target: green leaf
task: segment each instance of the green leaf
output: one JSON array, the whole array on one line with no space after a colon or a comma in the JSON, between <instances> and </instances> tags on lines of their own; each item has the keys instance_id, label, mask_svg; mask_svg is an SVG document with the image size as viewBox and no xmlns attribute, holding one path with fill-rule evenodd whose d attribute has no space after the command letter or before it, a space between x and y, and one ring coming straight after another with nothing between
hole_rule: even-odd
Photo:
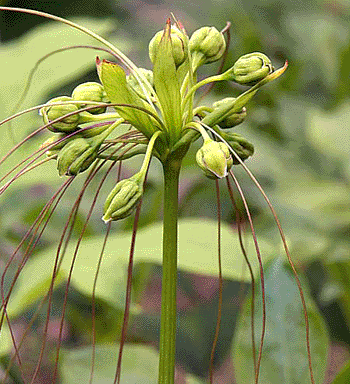
<instances>
[{"instance_id":1,"label":"green leaf","mask_svg":"<svg viewBox=\"0 0 350 384\"><path fill-rule=\"evenodd\" d=\"M265 268L265 294L267 318L266 322L267 326L264 341L259 379L261 383L305 384L310 382L310 375L308 365L304 316L298 289L294 278L289 267L280 258L269 263ZM243 306L236 332L233 348L233 355L237 384L254 383L254 375L251 336L251 294ZM303 283L309 318L312 364L316 383L322 383L325 375L329 339L325 325L320 315L311 300ZM257 352L259 347L262 327L262 308L260 283L257 282L255 316L255 336Z\"/></svg>"},{"instance_id":2,"label":"green leaf","mask_svg":"<svg viewBox=\"0 0 350 384\"><path fill-rule=\"evenodd\" d=\"M307 135L313 146L322 153L329 156L333 156L347 163L350 150L350 136L349 123L350 103L343 103L339 108L331 112L314 108L310 108L307 113L308 125Z\"/></svg>"},{"instance_id":3,"label":"green leaf","mask_svg":"<svg viewBox=\"0 0 350 384\"><path fill-rule=\"evenodd\" d=\"M123 352L123 359L121 379L121 383L156 383L158 375L158 354L153 348L136 345L125 345ZM92 347L86 347L70 351L61 351L61 362L60 367L62 384L88 383L90 378L92 355ZM113 382L115 374L117 361L118 349L118 345L97 345L96 350L93 384L103 384Z\"/></svg>"},{"instance_id":4,"label":"green leaf","mask_svg":"<svg viewBox=\"0 0 350 384\"><path fill-rule=\"evenodd\" d=\"M179 224L179 269L194 273L217 276L218 272L217 249L217 221L194 219L182 219ZM95 296L106 301L111 305L119 309L124 308L125 298L126 275L131 238L131 232L122 232L109 239L104 253L100 271L97 282ZM11 317L16 316L29 306L33 304L41 297L46 294L52 277L53 265L57 250L57 246L53 246L39 253L32 259L27 262L19 277L9 303L8 312ZM104 235L84 239L80 246L75 262L71 281L71 285L80 292L90 297L92 293L94 279ZM229 225L222 223L222 270L224 278L248 281L250 280L247 268L243 268L245 262L239 245L238 236ZM149 262L162 263L162 223L156 223L138 231L136 239L135 264L139 262ZM72 242L68 247L57 280L57 285L68 277L76 244ZM275 253L275 249L270 243L263 239L259 239L259 244L264 261L270 259ZM253 241L246 241L246 249L254 270L257 271L257 263Z\"/></svg>"},{"instance_id":5,"label":"green leaf","mask_svg":"<svg viewBox=\"0 0 350 384\"><path fill-rule=\"evenodd\" d=\"M180 86L177 77L175 64L172 52L172 45L170 37L170 24L167 25L162 38L159 44L153 70L154 81L154 85L160 104L165 124L170 136L170 139L173 143L177 141L181 135L182 121Z\"/></svg>"},{"instance_id":6,"label":"green leaf","mask_svg":"<svg viewBox=\"0 0 350 384\"><path fill-rule=\"evenodd\" d=\"M46 294L48 291L51 283L53 266L53 256L49 261L49 265L47 259L35 258L26 263L25 270L20 274L16 283L14 292L12 292L7 308L8 315L12 318L18 316ZM57 275L55 285L56 288L64 279L64 275L61 270ZM52 269L47 267L52 265Z\"/></svg>"},{"instance_id":7,"label":"green leaf","mask_svg":"<svg viewBox=\"0 0 350 384\"><path fill-rule=\"evenodd\" d=\"M1 43L2 60L0 62L0 120L7 118L14 112L14 108L21 97L30 72L40 58L53 51L71 45L91 45L96 46L95 40L70 27L58 23L48 22L30 31L22 37L7 43ZM53 55L40 64L34 75L29 91L23 103L18 110L22 110L46 102L49 94L63 85L75 81L78 77L94 68L96 51L89 49L74 49ZM42 119L35 110L12 121L12 129L16 142L22 139L43 124ZM41 135L36 139L32 139L12 155L4 164L0 165L0 172L3 176L11 167L17 164L31 153L37 150L42 142L47 138ZM55 170L55 162L50 162L37 168L30 172L30 177L21 177L16 183L25 184L39 182L51 182L59 179ZM108 31L115 30L115 24L108 20L104 21L86 18L75 21L104 36ZM8 132L8 124L0 126L1 138L0 155L1 159L14 145L13 139ZM131 49L127 39L120 39L120 48L127 52Z\"/></svg>"},{"instance_id":8,"label":"green leaf","mask_svg":"<svg viewBox=\"0 0 350 384\"><path fill-rule=\"evenodd\" d=\"M343 367L343 368L332 383L333 384L348 384L350 381L350 362Z\"/></svg>"},{"instance_id":9,"label":"green leaf","mask_svg":"<svg viewBox=\"0 0 350 384\"><path fill-rule=\"evenodd\" d=\"M129 105L143 108L154 113L151 107L140 98L134 90L127 83L125 71L118 65L109 61L97 59L96 63L97 65L99 76L109 99L113 103L127 104ZM130 107L115 107L116 111L126 120L141 132L150 137L155 132L157 124L153 122L149 115L141 110Z\"/></svg>"},{"instance_id":10,"label":"green leaf","mask_svg":"<svg viewBox=\"0 0 350 384\"><path fill-rule=\"evenodd\" d=\"M179 223L179 250L178 267L182 270L200 274L218 276L217 248L217 222L213 220L193 219L181 219ZM107 299L114 289L108 288L114 276L119 279L121 271L125 273L129 256L131 237L131 232L123 232L117 234L109 239L105 250L97 287L97 293ZM222 268L224 277L236 280L250 280L247 268L242 272L245 262L240 247L237 234L228 224L222 223ZM139 262L149 262L162 263L162 223L159 222L140 229L137 233L134 260L135 264ZM85 271L86 281L91 278L89 274L94 273L97 260L104 236L96 236L85 240L81 245L77 260L81 268L81 280L83 280ZM264 261L270 259L275 253L275 248L266 239L258 239ZM257 263L254 245L251 239L246 239L247 252L255 271L257 271ZM74 244L67 249L67 255L72 254ZM78 270L79 266L75 266L74 272ZM115 294L109 298L115 300ZM78 278L74 281L78 284Z\"/></svg>"}]
</instances>

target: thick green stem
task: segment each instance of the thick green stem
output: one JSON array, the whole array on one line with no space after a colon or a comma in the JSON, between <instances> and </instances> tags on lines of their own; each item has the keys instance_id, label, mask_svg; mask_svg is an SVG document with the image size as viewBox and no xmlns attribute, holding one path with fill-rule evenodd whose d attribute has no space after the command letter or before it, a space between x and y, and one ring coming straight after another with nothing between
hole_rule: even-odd
<instances>
[{"instance_id":1,"label":"thick green stem","mask_svg":"<svg viewBox=\"0 0 350 384\"><path fill-rule=\"evenodd\" d=\"M181 160L171 158L163 165L164 179L164 207L163 230L163 274L162 281L161 316L160 345L159 375L158 384L174 384L175 368L175 351L176 329L176 294L177 272L177 227L178 205L178 188Z\"/></svg>"}]
</instances>

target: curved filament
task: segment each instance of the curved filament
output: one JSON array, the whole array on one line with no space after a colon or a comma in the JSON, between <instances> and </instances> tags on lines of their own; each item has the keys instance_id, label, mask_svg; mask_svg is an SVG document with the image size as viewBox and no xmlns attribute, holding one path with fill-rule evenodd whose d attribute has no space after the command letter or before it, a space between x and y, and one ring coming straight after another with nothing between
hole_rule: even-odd
<instances>
[{"instance_id":1,"label":"curved filament","mask_svg":"<svg viewBox=\"0 0 350 384\"><path fill-rule=\"evenodd\" d=\"M210 384L213 384L214 362L215 352L219 335L221 319L222 315L222 303L223 297L222 299L223 283L222 273L221 252L221 210L220 193L219 182L216 178L216 186L217 208L218 230L218 266L219 274L218 278L219 284L218 310L217 321L214 339L211 352L209 368L209 374Z\"/></svg>"},{"instance_id":2,"label":"curved filament","mask_svg":"<svg viewBox=\"0 0 350 384\"><path fill-rule=\"evenodd\" d=\"M241 222L241 218L240 213L233 195L232 187L228 177L226 179L230 198L234 208L236 216L236 220L238 231L238 236L241 249L243 255L246 263L248 267L251 280L251 290L252 294L251 311L251 323L252 343L252 347L253 359L255 374L257 365L256 360L255 332L254 317L255 319L255 279L252 267L247 255L243 242L242 233ZM241 300L238 301L241 303Z\"/></svg>"}]
</instances>

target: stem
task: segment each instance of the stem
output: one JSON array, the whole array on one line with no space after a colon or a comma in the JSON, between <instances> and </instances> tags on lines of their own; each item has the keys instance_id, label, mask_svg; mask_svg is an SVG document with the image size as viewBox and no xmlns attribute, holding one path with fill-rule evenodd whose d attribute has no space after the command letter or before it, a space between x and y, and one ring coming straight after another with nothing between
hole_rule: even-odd
<instances>
[{"instance_id":1,"label":"stem","mask_svg":"<svg viewBox=\"0 0 350 384\"><path fill-rule=\"evenodd\" d=\"M175 368L175 351L176 329L176 294L177 272L177 233L178 199L178 189L181 160L174 158L168 160L163 164L164 180L164 207L163 230L163 266L162 287L161 310L160 347L159 372L158 384L174 384Z\"/></svg>"}]
</instances>

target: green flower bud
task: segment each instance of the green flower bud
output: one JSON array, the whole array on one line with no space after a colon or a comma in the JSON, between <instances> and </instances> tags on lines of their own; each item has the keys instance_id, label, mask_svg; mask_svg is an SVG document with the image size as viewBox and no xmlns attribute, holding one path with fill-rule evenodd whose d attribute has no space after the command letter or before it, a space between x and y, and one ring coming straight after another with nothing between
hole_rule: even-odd
<instances>
[{"instance_id":1,"label":"green flower bud","mask_svg":"<svg viewBox=\"0 0 350 384\"><path fill-rule=\"evenodd\" d=\"M45 149L47 147L58 141L66 135L63 134L59 135L55 134L57 135L52 136L40 145L39 150ZM66 144L65 142L61 142L61 143L55 145L47 150L46 153L47 156L50 156L58 154L59 150Z\"/></svg>"},{"instance_id":2,"label":"green flower bud","mask_svg":"<svg viewBox=\"0 0 350 384\"><path fill-rule=\"evenodd\" d=\"M172 52L176 68L185 62L188 54L188 47L187 38L174 24L171 27L170 37L172 45ZM151 40L149 44L149 56L152 63L154 64L157 55L159 44L164 34L164 30L157 32Z\"/></svg>"},{"instance_id":3,"label":"green flower bud","mask_svg":"<svg viewBox=\"0 0 350 384\"><path fill-rule=\"evenodd\" d=\"M98 83L94 82L87 82L77 86L72 93L72 98L77 101L86 101L107 102L108 100L106 93L102 85ZM88 111L93 114L98 114L106 112L106 107L96 107ZM79 105L79 108L84 108L89 106L83 103Z\"/></svg>"},{"instance_id":4,"label":"green flower bud","mask_svg":"<svg viewBox=\"0 0 350 384\"><path fill-rule=\"evenodd\" d=\"M257 83L275 70L270 60L267 56L259 52L255 52L242 56L237 60L232 68L232 80L240 84L253 85Z\"/></svg>"},{"instance_id":5,"label":"green flower bud","mask_svg":"<svg viewBox=\"0 0 350 384\"><path fill-rule=\"evenodd\" d=\"M244 121L246 117L247 114L245 106L238 112L233 112L226 115L226 116L219 124L221 128L230 128L238 125ZM224 99L223 99L213 103L214 110L226 104L234 102L237 98L229 97Z\"/></svg>"},{"instance_id":6,"label":"green flower bud","mask_svg":"<svg viewBox=\"0 0 350 384\"><path fill-rule=\"evenodd\" d=\"M79 137L67 142L65 146L59 151L57 159L57 166L60 176L66 175L70 176L75 175L86 170L93 163L97 156L97 150L96 146L90 144L90 140Z\"/></svg>"},{"instance_id":7,"label":"green flower bud","mask_svg":"<svg viewBox=\"0 0 350 384\"><path fill-rule=\"evenodd\" d=\"M118 182L107 198L104 207L104 215L102 219L106 222L122 219L128 216L133 212L140 200L143 194L143 178L140 173L138 173L128 179L125 179Z\"/></svg>"},{"instance_id":8,"label":"green flower bud","mask_svg":"<svg viewBox=\"0 0 350 384\"><path fill-rule=\"evenodd\" d=\"M197 163L204 172L207 177L213 179L226 177L228 171L231 167L233 163L229 150L226 144L222 142L218 142L208 139L204 141L203 146L197 151L196 158Z\"/></svg>"},{"instance_id":9,"label":"green flower bud","mask_svg":"<svg viewBox=\"0 0 350 384\"><path fill-rule=\"evenodd\" d=\"M141 88L139 83L136 78L133 74L129 74L131 75L127 76L127 81L131 88L132 88L139 94L143 94L143 90ZM142 73L148 81L151 86L153 86L153 72L150 70L149 70L142 68L138 68L138 71Z\"/></svg>"},{"instance_id":10,"label":"green flower bud","mask_svg":"<svg viewBox=\"0 0 350 384\"><path fill-rule=\"evenodd\" d=\"M222 56L225 51L226 47L226 43L223 34L214 27L202 27L194 32L191 37L189 43L189 47L191 52L194 56L193 58L195 63L194 64L195 70L201 65L219 60ZM197 54L197 58L195 57Z\"/></svg>"},{"instance_id":11,"label":"green flower bud","mask_svg":"<svg viewBox=\"0 0 350 384\"><path fill-rule=\"evenodd\" d=\"M64 116L67 114L74 112L78 112L80 110L76 104L67 104L65 105L55 105L43 107L39 112L43 115L44 121L46 124L56 119ZM48 127L48 129L54 132L63 132L67 133L74 132L77 128L80 118L78 113L67 117L58 122L55 123ZM51 99L48 104L56 102L64 102L74 100L67 96L62 96Z\"/></svg>"},{"instance_id":12,"label":"green flower bud","mask_svg":"<svg viewBox=\"0 0 350 384\"><path fill-rule=\"evenodd\" d=\"M221 130L220 134L225 141L231 146L235 153L239 156L242 161L244 161L249 157L253 155L254 151L254 146L248 140L241 136L235 133L230 133L222 132ZM239 164L239 162L234 155L233 157L232 155L233 164Z\"/></svg>"}]
</instances>

